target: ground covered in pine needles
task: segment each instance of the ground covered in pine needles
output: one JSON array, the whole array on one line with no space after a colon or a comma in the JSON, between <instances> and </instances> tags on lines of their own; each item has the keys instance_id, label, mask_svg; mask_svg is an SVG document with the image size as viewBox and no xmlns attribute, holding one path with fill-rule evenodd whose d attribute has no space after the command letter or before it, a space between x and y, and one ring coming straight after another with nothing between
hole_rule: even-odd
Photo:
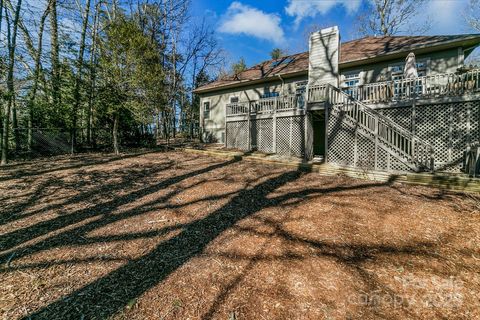
<instances>
[{"instance_id":1,"label":"ground covered in pine needles","mask_svg":"<svg viewBox=\"0 0 480 320\"><path fill-rule=\"evenodd\" d=\"M97 154L49 159L13 164L0 169L0 318L5 319L370 319L378 318L393 319L480 319L480 218L478 197L472 195L444 193L434 189L352 179L340 176L328 177L248 162L218 159L178 152L147 152L117 156Z\"/></svg>"}]
</instances>

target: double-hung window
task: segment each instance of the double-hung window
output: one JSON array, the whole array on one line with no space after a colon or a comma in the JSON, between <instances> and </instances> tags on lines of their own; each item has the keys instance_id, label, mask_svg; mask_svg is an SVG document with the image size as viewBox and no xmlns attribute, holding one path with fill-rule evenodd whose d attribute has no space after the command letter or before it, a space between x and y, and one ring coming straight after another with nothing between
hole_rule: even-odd
<instances>
[{"instance_id":1,"label":"double-hung window","mask_svg":"<svg viewBox=\"0 0 480 320\"><path fill-rule=\"evenodd\" d=\"M403 63L399 63L394 65L389 66L389 70L391 75L391 79L393 82L393 93L394 97L397 97L402 96L405 90L402 80L404 79L404 70L405 64Z\"/></svg>"},{"instance_id":2,"label":"double-hung window","mask_svg":"<svg viewBox=\"0 0 480 320\"><path fill-rule=\"evenodd\" d=\"M209 119L210 117L210 101L205 101L203 104L204 119Z\"/></svg>"}]
</instances>

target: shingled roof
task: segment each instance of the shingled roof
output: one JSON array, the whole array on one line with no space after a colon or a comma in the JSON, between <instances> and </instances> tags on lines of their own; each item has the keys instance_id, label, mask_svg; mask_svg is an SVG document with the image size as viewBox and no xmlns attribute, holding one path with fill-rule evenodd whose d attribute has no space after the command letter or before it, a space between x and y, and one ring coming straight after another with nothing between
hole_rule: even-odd
<instances>
[{"instance_id":1,"label":"shingled roof","mask_svg":"<svg viewBox=\"0 0 480 320\"><path fill-rule=\"evenodd\" d=\"M407 52L419 49L431 49L432 51L446 45L453 45L462 46L466 43L471 44L480 44L480 34L471 34L467 35L435 36L397 36L375 37L366 37L342 43L340 49L340 57L339 59L340 67L357 62L362 63L366 63L371 59L398 53ZM280 75L290 75L298 73L307 72L308 68L309 52L304 52L284 57L276 60L268 60L258 64L236 75L230 75L197 88L194 92L202 92L233 85L239 85L253 81L277 77Z\"/></svg>"}]
</instances>

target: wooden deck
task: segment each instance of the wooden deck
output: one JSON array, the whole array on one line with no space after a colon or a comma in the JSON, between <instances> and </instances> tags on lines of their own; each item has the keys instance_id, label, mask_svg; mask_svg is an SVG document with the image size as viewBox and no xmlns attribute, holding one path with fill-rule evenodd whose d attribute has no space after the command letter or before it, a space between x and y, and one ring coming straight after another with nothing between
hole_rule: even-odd
<instances>
[{"instance_id":1,"label":"wooden deck","mask_svg":"<svg viewBox=\"0 0 480 320\"><path fill-rule=\"evenodd\" d=\"M474 69L461 73L445 73L419 77L412 79L406 79L369 83L352 87L341 88L355 99L367 103L411 101L413 99L435 98L439 99L455 97L472 94L480 94L480 69ZM308 102L323 101L327 94L325 85L317 85L309 88Z\"/></svg>"},{"instance_id":2,"label":"wooden deck","mask_svg":"<svg viewBox=\"0 0 480 320\"><path fill-rule=\"evenodd\" d=\"M403 103L407 102L411 103L412 99L423 100L427 99L448 100L464 96L476 96L480 95L480 69L473 69L460 74L454 73L446 73L420 77L413 79L407 79L369 83L353 87L346 87L341 89L350 95L354 99L364 103L369 104ZM280 112L302 111L308 109L308 106L321 104L328 100L329 92L328 86L324 84L309 86L308 91L305 95L295 94L281 95L281 96L248 101L242 101L235 103L230 103L226 105L226 117L232 117L253 114L259 115Z\"/></svg>"}]
</instances>

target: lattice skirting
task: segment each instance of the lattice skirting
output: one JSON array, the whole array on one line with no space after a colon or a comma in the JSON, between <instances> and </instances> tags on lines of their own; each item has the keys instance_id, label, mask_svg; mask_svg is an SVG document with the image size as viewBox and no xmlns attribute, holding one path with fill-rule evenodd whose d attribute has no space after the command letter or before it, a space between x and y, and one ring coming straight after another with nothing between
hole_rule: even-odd
<instances>
[{"instance_id":1,"label":"lattice skirting","mask_svg":"<svg viewBox=\"0 0 480 320\"><path fill-rule=\"evenodd\" d=\"M434 148L435 168L439 171L460 172L463 159L463 153L469 145L477 145L480 141L480 101L470 101L466 102L424 105L415 106L415 111L411 106L398 108L388 108L380 110L384 115L409 130L413 131L422 139L429 142Z\"/></svg>"},{"instance_id":2,"label":"lattice skirting","mask_svg":"<svg viewBox=\"0 0 480 320\"><path fill-rule=\"evenodd\" d=\"M249 140L248 121L237 121L233 122L226 122L226 146L229 148L233 148L245 151L249 151Z\"/></svg>"},{"instance_id":3,"label":"lattice skirting","mask_svg":"<svg viewBox=\"0 0 480 320\"><path fill-rule=\"evenodd\" d=\"M294 116L258 119L251 119L249 128L248 121L235 121L227 122L226 139L226 144L228 148L234 148L246 151L249 150L256 150L267 153L276 153L285 156L290 156L302 158L312 158L313 146L311 140L313 136L313 131L310 116L300 116Z\"/></svg>"},{"instance_id":4,"label":"lattice skirting","mask_svg":"<svg viewBox=\"0 0 480 320\"><path fill-rule=\"evenodd\" d=\"M480 101L424 105L416 106L414 111L412 106L394 108L376 109L382 114L406 129L414 132L422 139L429 142L434 148L435 170L439 171L460 172L462 164L464 150L470 145L478 145L480 141ZM345 120L340 113L332 112L329 117L327 129L328 139L328 162L361 168L368 170L383 170L391 172L404 172L412 170L409 166L381 146L375 147L374 138L367 132L363 132L353 124Z\"/></svg>"}]
</instances>

